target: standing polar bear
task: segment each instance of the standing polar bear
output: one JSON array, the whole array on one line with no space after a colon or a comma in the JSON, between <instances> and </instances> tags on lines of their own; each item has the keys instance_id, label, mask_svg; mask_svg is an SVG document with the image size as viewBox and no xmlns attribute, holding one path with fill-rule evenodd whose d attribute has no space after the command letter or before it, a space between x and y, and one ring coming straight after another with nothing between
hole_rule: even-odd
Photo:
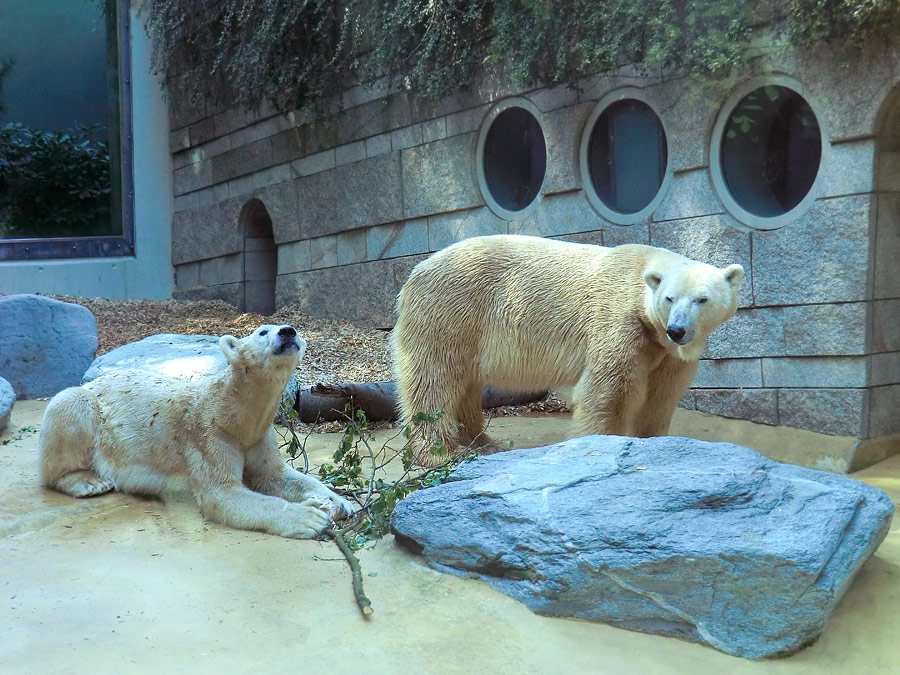
<instances>
[{"instance_id":1,"label":"standing polar bear","mask_svg":"<svg viewBox=\"0 0 900 675\"><path fill-rule=\"evenodd\" d=\"M291 326L263 325L242 340L226 334L219 342L229 364L222 372L191 381L127 370L106 374L83 386L64 389L48 403L39 435L43 484L75 497L88 497L114 490L133 494L158 495L170 489L191 488L206 518L235 528L258 530L285 537L310 538L322 532L333 519L350 513L353 506L314 478L287 466L280 455L272 422L286 384L307 346Z\"/></svg>"},{"instance_id":2,"label":"standing polar bear","mask_svg":"<svg viewBox=\"0 0 900 675\"><path fill-rule=\"evenodd\" d=\"M397 297L397 322L391 337L402 419L407 425L416 413L445 412L432 429L447 448L472 444L491 450L499 449L485 434L480 398L484 383L525 391L574 385L574 431L577 436L596 433L645 437L666 435L675 407L695 377L708 334L735 314L744 269L736 264L720 269L666 250L642 245L626 245L613 248L562 242L537 237L500 235L466 239L438 252L416 266ZM430 463L429 454L421 448L416 461Z\"/></svg>"}]
</instances>

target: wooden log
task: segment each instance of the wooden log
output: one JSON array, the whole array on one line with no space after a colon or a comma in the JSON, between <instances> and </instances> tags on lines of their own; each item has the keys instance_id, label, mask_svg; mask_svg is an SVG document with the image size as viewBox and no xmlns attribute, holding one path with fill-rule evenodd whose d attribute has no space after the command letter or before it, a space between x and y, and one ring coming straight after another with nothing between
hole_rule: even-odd
<instances>
[{"instance_id":1,"label":"wooden log","mask_svg":"<svg viewBox=\"0 0 900 675\"><path fill-rule=\"evenodd\" d=\"M333 384L319 383L310 387L304 387L299 390L295 406L301 422L344 420L344 409L349 405L362 410L369 420L397 420L396 387L395 382L384 382L362 383L344 382ZM511 391L489 385L484 387L482 394L482 408L489 408L508 405L517 405L534 401L543 397L547 391L524 393Z\"/></svg>"}]
</instances>

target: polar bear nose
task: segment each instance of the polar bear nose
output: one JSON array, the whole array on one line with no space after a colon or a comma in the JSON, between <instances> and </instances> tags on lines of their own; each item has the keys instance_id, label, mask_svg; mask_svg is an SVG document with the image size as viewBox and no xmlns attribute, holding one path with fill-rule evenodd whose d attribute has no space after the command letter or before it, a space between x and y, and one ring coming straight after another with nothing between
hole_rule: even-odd
<instances>
[{"instance_id":1,"label":"polar bear nose","mask_svg":"<svg viewBox=\"0 0 900 675\"><path fill-rule=\"evenodd\" d=\"M678 342L684 338L686 331L683 327L670 327L666 332L667 336L673 341Z\"/></svg>"},{"instance_id":2,"label":"polar bear nose","mask_svg":"<svg viewBox=\"0 0 900 675\"><path fill-rule=\"evenodd\" d=\"M284 337L295 337L297 334L295 329L291 326L284 326L278 331L278 335Z\"/></svg>"}]
</instances>

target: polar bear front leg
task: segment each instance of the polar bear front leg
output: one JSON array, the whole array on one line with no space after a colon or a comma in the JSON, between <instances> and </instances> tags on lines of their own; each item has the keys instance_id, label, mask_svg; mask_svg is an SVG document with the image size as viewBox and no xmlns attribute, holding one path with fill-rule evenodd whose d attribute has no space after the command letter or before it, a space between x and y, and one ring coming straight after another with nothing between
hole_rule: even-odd
<instances>
[{"instance_id":1,"label":"polar bear front leg","mask_svg":"<svg viewBox=\"0 0 900 675\"><path fill-rule=\"evenodd\" d=\"M289 502L280 498L257 493L242 485L233 484L208 488L197 496L203 515L210 520L238 529L257 530L284 537L301 538L313 538L322 533L333 521L322 500L312 498L300 503Z\"/></svg>"},{"instance_id":2,"label":"polar bear front leg","mask_svg":"<svg viewBox=\"0 0 900 675\"><path fill-rule=\"evenodd\" d=\"M310 499L318 500L324 509L336 520L351 514L354 510L352 503L336 494L315 478L296 470L285 463L280 455L274 428L271 428L260 442L245 452L244 481L252 490L293 502L303 502Z\"/></svg>"},{"instance_id":3,"label":"polar bear front leg","mask_svg":"<svg viewBox=\"0 0 900 675\"><path fill-rule=\"evenodd\" d=\"M192 488L204 516L213 521L238 529L259 530L285 537L314 538L332 523L332 515L323 500L311 498L295 503L254 491L242 484L241 472L245 465L245 459L239 449L221 437L206 438L204 447L188 448L185 452Z\"/></svg>"},{"instance_id":4,"label":"polar bear front leg","mask_svg":"<svg viewBox=\"0 0 900 675\"><path fill-rule=\"evenodd\" d=\"M633 436L637 425L637 419L647 397L648 375L646 368L632 360L626 358L615 361L609 360L585 372L574 389L573 430L575 437L594 434Z\"/></svg>"},{"instance_id":5,"label":"polar bear front leg","mask_svg":"<svg viewBox=\"0 0 900 675\"><path fill-rule=\"evenodd\" d=\"M698 369L698 361L685 362L678 359L666 359L650 373L647 398L638 416L635 433L639 437L667 436L675 409L696 376Z\"/></svg>"}]
</instances>

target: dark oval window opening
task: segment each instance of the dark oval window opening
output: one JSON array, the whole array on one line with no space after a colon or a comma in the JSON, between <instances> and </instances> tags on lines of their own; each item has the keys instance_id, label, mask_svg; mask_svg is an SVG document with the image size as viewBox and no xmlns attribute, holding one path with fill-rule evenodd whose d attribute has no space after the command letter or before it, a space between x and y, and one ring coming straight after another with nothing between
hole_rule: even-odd
<instances>
[{"instance_id":1,"label":"dark oval window opening","mask_svg":"<svg viewBox=\"0 0 900 675\"><path fill-rule=\"evenodd\" d=\"M492 123L485 138L483 161L485 181L491 195L500 207L509 211L521 211L534 201L542 185L546 169L546 145L544 135L538 122L532 114L523 108L513 107L502 111Z\"/></svg>"},{"instance_id":2,"label":"dark oval window opening","mask_svg":"<svg viewBox=\"0 0 900 675\"><path fill-rule=\"evenodd\" d=\"M751 214L761 217L773 217L782 215L795 207L806 197L813 185L819 169L822 149L820 128L812 108L798 93L784 86L766 85L751 92L740 101L728 117L721 142L722 171L728 190L739 205Z\"/></svg>"},{"instance_id":3,"label":"dark oval window opening","mask_svg":"<svg viewBox=\"0 0 900 675\"><path fill-rule=\"evenodd\" d=\"M588 165L591 183L601 201L612 210L624 214L636 213L647 207L657 195L664 179L667 165L667 144L663 127L655 111L644 102L634 99L625 99L612 104L601 113L592 129L588 147Z\"/></svg>"}]
</instances>

